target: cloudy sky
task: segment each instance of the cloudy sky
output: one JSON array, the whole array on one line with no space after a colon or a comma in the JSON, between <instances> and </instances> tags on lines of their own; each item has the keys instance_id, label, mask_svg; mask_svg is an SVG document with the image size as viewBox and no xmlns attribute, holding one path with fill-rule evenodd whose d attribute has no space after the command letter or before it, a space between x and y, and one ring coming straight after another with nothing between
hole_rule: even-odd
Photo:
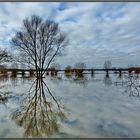
<instances>
[{"instance_id":1,"label":"cloudy sky","mask_svg":"<svg viewBox=\"0 0 140 140\"><path fill-rule=\"evenodd\" d=\"M50 18L54 20L60 24L61 29L66 33L69 40L69 44L65 50L65 55L57 60L64 68L67 64L73 65L77 62L82 62L86 63L87 67L101 67L102 69L105 60L112 60L112 66L121 67L126 67L129 65L140 65L140 17L140 3L124 2L104 2L106 3L100 2L82 2L84 3L76 2L71 3L65 2L60 2L54 3L48 2L44 3L42 2L38 3L32 2L9 3L9 2L4 3L0 2L0 46L3 47L10 48L11 46L10 42L11 38L22 26L22 20L27 17L29 17L33 14L39 15L45 19Z\"/></svg>"}]
</instances>

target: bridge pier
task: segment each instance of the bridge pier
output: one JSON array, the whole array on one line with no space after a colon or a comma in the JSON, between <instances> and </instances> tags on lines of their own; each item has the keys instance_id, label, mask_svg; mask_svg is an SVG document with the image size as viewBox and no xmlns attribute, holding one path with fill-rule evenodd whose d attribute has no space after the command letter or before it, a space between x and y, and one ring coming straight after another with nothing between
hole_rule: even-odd
<instances>
[{"instance_id":1,"label":"bridge pier","mask_svg":"<svg viewBox=\"0 0 140 140\"><path fill-rule=\"evenodd\" d=\"M29 73L31 77L34 75L34 71L30 69Z\"/></svg>"},{"instance_id":2,"label":"bridge pier","mask_svg":"<svg viewBox=\"0 0 140 140\"><path fill-rule=\"evenodd\" d=\"M46 75L49 75L49 71L46 71Z\"/></svg>"},{"instance_id":3,"label":"bridge pier","mask_svg":"<svg viewBox=\"0 0 140 140\"><path fill-rule=\"evenodd\" d=\"M139 71L137 70L136 69L135 73L138 78L139 75Z\"/></svg>"},{"instance_id":4,"label":"bridge pier","mask_svg":"<svg viewBox=\"0 0 140 140\"><path fill-rule=\"evenodd\" d=\"M106 70L106 76L108 79L109 75L109 70Z\"/></svg>"},{"instance_id":5,"label":"bridge pier","mask_svg":"<svg viewBox=\"0 0 140 140\"><path fill-rule=\"evenodd\" d=\"M25 74L25 71L22 71L22 75L24 78Z\"/></svg>"},{"instance_id":6,"label":"bridge pier","mask_svg":"<svg viewBox=\"0 0 140 140\"><path fill-rule=\"evenodd\" d=\"M94 70L91 70L91 77L94 77Z\"/></svg>"},{"instance_id":7,"label":"bridge pier","mask_svg":"<svg viewBox=\"0 0 140 140\"><path fill-rule=\"evenodd\" d=\"M122 70L119 70L119 78L123 77L122 76Z\"/></svg>"},{"instance_id":8,"label":"bridge pier","mask_svg":"<svg viewBox=\"0 0 140 140\"><path fill-rule=\"evenodd\" d=\"M15 69L13 69L11 76L13 77L17 77L17 72L19 72Z\"/></svg>"}]
</instances>

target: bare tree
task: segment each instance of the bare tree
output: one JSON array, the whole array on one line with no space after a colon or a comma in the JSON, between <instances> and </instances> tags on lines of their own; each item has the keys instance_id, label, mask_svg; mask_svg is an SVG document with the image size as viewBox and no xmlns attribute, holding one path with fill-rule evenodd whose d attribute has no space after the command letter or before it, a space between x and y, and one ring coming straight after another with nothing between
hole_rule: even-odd
<instances>
[{"instance_id":1,"label":"bare tree","mask_svg":"<svg viewBox=\"0 0 140 140\"><path fill-rule=\"evenodd\" d=\"M71 76L73 72L73 70L71 66L69 65L65 67L65 76L69 77L67 78L71 77Z\"/></svg>"},{"instance_id":2,"label":"bare tree","mask_svg":"<svg viewBox=\"0 0 140 140\"><path fill-rule=\"evenodd\" d=\"M111 61L105 61L104 65L104 69L110 69L111 67Z\"/></svg>"},{"instance_id":3,"label":"bare tree","mask_svg":"<svg viewBox=\"0 0 140 140\"><path fill-rule=\"evenodd\" d=\"M0 49L0 63L4 62L8 62L12 60L12 58L9 52L5 49Z\"/></svg>"},{"instance_id":4,"label":"bare tree","mask_svg":"<svg viewBox=\"0 0 140 140\"><path fill-rule=\"evenodd\" d=\"M17 47L17 48L20 52L21 53L25 55L24 59L20 60L19 61L19 62L24 61L26 65L27 64L29 63L29 58L30 60L30 65L35 68L37 77L42 77L46 70L47 70L51 63L56 57L57 56L61 54L61 50L63 49L66 44L66 36L60 30L58 24L53 21L49 20L45 20L45 22L41 17L34 15L30 17L32 18L27 18L24 20L23 21L23 29L20 31L16 33L15 37L12 38L12 44Z\"/></svg>"},{"instance_id":5,"label":"bare tree","mask_svg":"<svg viewBox=\"0 0 140 140\"><path fill-rule=\"evenodd\" d=\"M71 69L70 70L73 68L69 65L67 65L65 69L69 69L67 70Z\"/></svg>"},{"instance_id":6,"label":"bare tree","mask_svg":"<svg viewBox=\"0 0 140 140\"><path fill-rule=\"evenodd\" d=\"M49 66L52 68L55 68L57 70L61 68L61 65L58 63L53 63Z\"/></svg>"},{"instance_id":7,"label":"bare tree","mask_svg":"<svg viewBox=\"0 0 140 140\"><path fill-rule=\"evenodd\" d=\"M74 68L78 69L82 69L86 68L86 65L83 63L81 62L79 62L75 64Z\"/></svg>"}]
</instances>

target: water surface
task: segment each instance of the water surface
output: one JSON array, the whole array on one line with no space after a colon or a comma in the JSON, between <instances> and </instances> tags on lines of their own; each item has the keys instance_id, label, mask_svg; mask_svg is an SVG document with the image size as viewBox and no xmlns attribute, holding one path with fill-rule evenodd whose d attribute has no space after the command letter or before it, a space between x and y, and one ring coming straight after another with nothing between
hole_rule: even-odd
<instances>
[{"instance_id":1,"label":"water surface","mask_svg":"<svg viewBox=\"0 0 140 140\"><path fill-rule=\"evenodd\" d=\"M64 106L65 119L55 117L58 127L53 125L51 126L51 133L45 134L41 133L39 137L68 137L72 138L79 137L87 137L91 138L96 137L140 137L140 133L139 132L140 128L140 124L139 120L140 112L139 110L140 106L140 102L139 97L135 96L130 96L132 95L129 90L126 90L126 86L124 83L126 80L124 76L120 78L116 74L111 74L107 78L104 73L96 74L93 77L89 74L85 74L84 77L74 78L76 77L66 77L61 73L55 77L45 76L44 79L45 82L51 92L56 98L60 104ZM21 105L25 100L26 97L29 97L29 89L36 78L24 78L19 75L18 77L12 78L9 76L0 78L0 87L1 95L6 96L5 100L0 100L0 137L8 137L12 138L19 137L31 137L31 135L24 133L26 132L25 128L30 130L34 126L26 127L29 123L25 122L24 128L21 124L17 124L17 120L14 118L13 120L13 114L18 110L23 110ZM47 91L45 93L46 99L53 102ZM43 123L40 128L46 132L45 128L43 128ZM41 126L38 122L36 125ZM40 124L43 121L39 120ZM56 127L53 129L52 131L52 127ZM46 123L44 125L46 128Z\"/></svg>"}]
</instances>

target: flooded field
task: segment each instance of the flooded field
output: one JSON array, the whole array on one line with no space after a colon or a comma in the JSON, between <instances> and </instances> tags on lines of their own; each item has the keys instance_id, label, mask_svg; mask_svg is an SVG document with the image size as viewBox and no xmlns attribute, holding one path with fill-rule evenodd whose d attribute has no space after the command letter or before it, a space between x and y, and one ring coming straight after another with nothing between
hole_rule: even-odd
<instances>
[{"instance_id":1,"label":"flooded field","mask_svg":"<svg viewBox=\"0 0 140 140\"><path fill-rule=\"evenodd\" d=\"M0 137L8 137L12 138L19 137L57 137L80 138L86 137L90 138L101 137L140 137L140 123L139 119L140 113L139 87L135 88L130 86L132 78L128 83L128 74L123 75L120 77L116 74L111 74L107 78L104 73L92 75L88 74L84 74L83 77L77 77L65 76L61 73L56 76L47 76L43 77L44 85L35 83L40 82L33 77L23 77L19 75L16 77L12 77L8 76L0 78Z\"/></svg>"}]
</instances>

